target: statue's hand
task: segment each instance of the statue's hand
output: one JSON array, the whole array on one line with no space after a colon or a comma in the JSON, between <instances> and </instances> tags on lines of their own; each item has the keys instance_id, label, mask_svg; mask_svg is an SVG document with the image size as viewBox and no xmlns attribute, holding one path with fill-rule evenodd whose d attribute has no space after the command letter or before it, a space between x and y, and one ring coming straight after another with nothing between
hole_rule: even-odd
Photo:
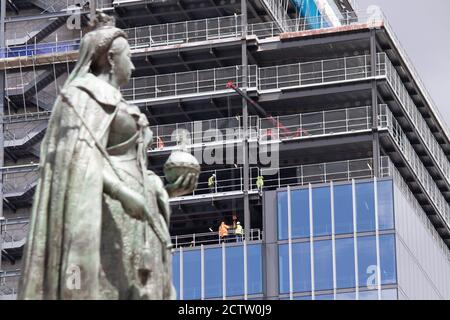
<instances>
[{"instance_id":1,"label":"statue's hand","mask_svg":"<svg viewBox=\"0 0 450 320\"><path fill-rule=\"evenodd\" d=\"M166 189L168 193L171 198L180 196L185 195L191 193L195 190L197 184L198 178L198 174L192 173L188 173L188 174L180 176L174 183L166 185Z\"/></svg>"},{"instance_id":2,"label":"statue's hand","mask_svg":"<svg viewBox=\"0 0 450 320\"><path fill-rule=\"evenodd\" d=\"M133 218L141 220L145 219L148 213L146 211L145 200L143 196L138 193L127 187L122 187L119 199L125 211Z\"/></svg>"}]
</instances>

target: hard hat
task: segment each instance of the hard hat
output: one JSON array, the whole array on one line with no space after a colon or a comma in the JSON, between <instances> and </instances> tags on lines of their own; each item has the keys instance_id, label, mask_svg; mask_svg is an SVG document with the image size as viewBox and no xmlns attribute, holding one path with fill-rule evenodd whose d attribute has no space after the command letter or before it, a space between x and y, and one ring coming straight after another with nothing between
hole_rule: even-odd
<instances>
[{"instance_id":1,"label":"hard hat","mask_svg":"<svg viewBox=\"0 0 450 320\"><path fill-rule=\"evenodd\" d=\"M237 224L240 225L240 222L238 220Z\"/></svg>"}]
</instances>

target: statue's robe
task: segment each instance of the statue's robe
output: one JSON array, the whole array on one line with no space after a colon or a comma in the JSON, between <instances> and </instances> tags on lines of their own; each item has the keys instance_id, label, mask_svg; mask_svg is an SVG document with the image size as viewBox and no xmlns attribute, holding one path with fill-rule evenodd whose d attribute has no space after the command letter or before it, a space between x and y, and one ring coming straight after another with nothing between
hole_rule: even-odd
<instances>
[{"instance_id":1,"label":"statue's robe","mask_svg":"<svg viewBox=\"0 0 450 320\"><path fill-rule=\"evenodd\" d=\"M99 272L101 265L100 254L103 182L103 174L104 158L94 141L96 140L105 148L107 143L109 127L117 111L117 105L122 99L119 91L107 83L98 79L90 73L73 81L63 90L71 102L71 106L58 97L53 110L45 136L41 145L40 178L35 192L28 237L25 249L19 295L19 299L97 299L99 290ZM80 119L75 113L73 107L77 110L94 135L95 139L90 135Z\"/></svg>"}]
</instances>

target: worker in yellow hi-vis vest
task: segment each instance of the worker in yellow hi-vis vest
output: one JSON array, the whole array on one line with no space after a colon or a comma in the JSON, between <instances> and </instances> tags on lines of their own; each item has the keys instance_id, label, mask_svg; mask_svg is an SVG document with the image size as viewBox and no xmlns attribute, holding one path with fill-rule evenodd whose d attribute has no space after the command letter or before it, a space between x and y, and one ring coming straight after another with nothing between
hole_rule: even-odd
<instances>
[{"instance_id":1,"label":"worker in yellow hi-vis vest","mask_svg":"<svg viewBox=\"0 0 450 320\"><path fill-rule=\"evenodd\" d=\"M208 186L210 190L211 193L215 193L216 191L216 187L217 183L216 176L217 175L213 174L208 178Z\"/></svg>"}]
</instances>

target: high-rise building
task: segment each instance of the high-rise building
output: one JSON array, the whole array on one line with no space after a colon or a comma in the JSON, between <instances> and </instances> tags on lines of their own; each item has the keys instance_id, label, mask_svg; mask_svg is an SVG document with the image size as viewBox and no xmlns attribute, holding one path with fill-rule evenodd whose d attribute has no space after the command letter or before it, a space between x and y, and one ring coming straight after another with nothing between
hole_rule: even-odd
<instances>
[{"instance_id":1,"label":"high-rise building","mask_svg":"<svg viewBox=\"0 0 450 320\"><path fill-rule=\"evenodd\" d=\"M2 172L0 299L15 298L34 189L38 176L39 148L55 98L77 59L80 39L95 8L116 16L117 26L126 30L136 70L130 83L122 89L124 97L144 112L152 126L154 141L148 152L150 167L163 177L162 167L170 152L178 148L177 129L189 130L189 146L202 165L198 187L193 194L171 199L172 215L170 229L173 236L173 281L180 299L450 299L450 138L448 130L431 98L384 15L376 10L358 12L353 1L341 0L152 0L50 0L9 0L1 2L0 41L0 112L3 116L0 133L0 165ZM228 237L221 239L218 229L222 221L230 227ZM245 234L240 238L238 222Z\"/></svg>"}]
</instances>

